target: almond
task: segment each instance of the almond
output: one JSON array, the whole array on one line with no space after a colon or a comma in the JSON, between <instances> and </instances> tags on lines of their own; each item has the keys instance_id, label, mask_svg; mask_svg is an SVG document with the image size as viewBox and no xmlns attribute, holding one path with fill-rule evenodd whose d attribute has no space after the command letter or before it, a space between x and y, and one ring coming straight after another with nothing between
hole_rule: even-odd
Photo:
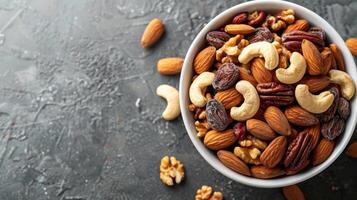
<instances>
[{"instance_id":1,"label":"almond","mask_svg":"<svg viewBox=\"0 0 357 200\"><path fill-rule=\"evenodd\" d=\"M251 67L251 71L253 76L258 83L263 83L272 82L273 78L272 72L265 68L265 64L264 59L260 58L255 58L252 62Z\"/></svg>"},{"instance_id":2,"label":"almond","mask_svg":"<svg viewBox=\"0 0 357 200\"><path fill-rule=\"evenodd\" d=\"M165 75L175 75L180 73L181 71L184 60L183 58L173 57L169 57L171 58L163 58L158 61L157 66L157 70L160 74Z\"/></svg>"},{"instance_id":3,"label":"almond","mask_svg":"<svg viewBox=\"0 0 357 200\"><path fill-rule=\"evenodd\" d=\"M284 155L287 147L287 140L285 136L279 136L272 141L263 152L260 157L260 160L264 166L270 168L274 168L280 162Z\"/></svg>"},{"instance_id":4,"label":"almond","mask_svg":"<svg viewBox=\"0 0 357 200\"><path fill-rule=\"evenodd\" d=\"M312 137L312 145L311 149L314 149L318 143L320 138L321 132L320 124L318 122L318 124L311 126L305 129L304 131L307 131Z\"/></svg>"},{"instance_id":5,"label":"almond","mask_svg":"<svg viewBox=\"0 0 357 200\"><path fill-rule=\"evenodd\" d=\"M324 64L323 65L322 74L326 75L332 67L332 64L334 59L331 49L327 47L325 47L323 51L322 50L321 54L323 61Z\"/></svg>"},{"instance_id":6,"label":"almond","mask_svg":"<svg viewBox=\"0 0 357 200\"><path fill-rule=\"evenodd\" d=\"M329 157L333 150L335 145L334 141L331 141L323 137L316 147L312 154L312 165L315 166L320 164L326 160Z\"/></svg>"},{"instance_id":7,"label":"almond","mask_svg":"<svg viewBox=\"0 0 357 200\"><path fill-rule=\"evenodd\" d=\"M308 21L301 19L300 20L296 20L293 24L290 25L285 29L284 34L292 31L307 31L309 27L310 26Z\"/></svg>"},{"instance_id":8,"label":"almond","mask_svg":"<svg viewBox=\"0 0 357 200\"><path fill-rule=\"evenodd\" d=\"M229 129L221 132L215 131L217 130L212 130L206 133L205 137L204 138L204 143L206 146L208 148L212 150L218 150L223 149L230 146L234 143L236 142L237 138L234 133L233 129Z\"/></svg>"},{"instance_id":9,"label":"almond","mask_svg":"<svg viewBox=\"0 0 357 200\"><path fill-rule=\"evenodd\" d=\"M248 176L252 176L251 175L250 171L247 165L241 160L237 157L231 152L224 150L219 150L217 153L217 155L220 161L227 167L238 173L243 174Z\"/></svg>"},{"instance_id":10,"label":"almond","mask_svg":"<svg viewBox=\"0 0 357 200\"><path fill-rule=\"evenodd\" d=\"M209 71L215 60L215 58L216 48L212 46L209 46L198 53L195 58L193 63L194 69L197 74L200 74L206 71Z\"/></svg>"},{"instance_id":11,"label":"almond","mask_svg":"<svg viewBox=\"0 0 357 200\"><path fill-rule=\"evenodd\" d=\"M346 40L346 44L349 49L354 56L357 56L357 38L350 38Z\"/></svg>"},{"instance_id":12,"label":"almond","mask_svg":"<svg viewBox=\"0 0 357 200\"><path fill-rule=\"evenodd\" d=\"M344 71L345 71L345 63L344 58L340 50L336 44L335 43L331 43L333 44L330 44L330 48L332 52L335 59L337 65L337 69Z\"/></svg>"},{"instance_id":13,"label":"almond","mask_svg":"<svg viewBox=\"0 0 357 200\"><path fill-rule=\"evenodd\" d=\"M246 121L246 127L249 132L256 137L263 140L272 140L277 137L277 136L274 131L270 128L268 124L260 120L256 119L250 119Z\"/></svg>"},{"instance_id":14,"label":"almond","mask_svg":"<svg viewBox=\"0 0 357 200\"><path fill-rule=\"evenodd\" d=\"M214 98L219 101L223 104L224 108L228 110L229 109L240 104L243 100L243 96L234 88L232 88L222 91L220 91L215 94Z\"/></svg>"},{"instance_id":15,"label":"almond","mask_svg":"<svg viewBox=\"0 0 357 200\"><path fill-rule=\"evenodd\" d=\"M240 73L239 75L241 80L245 80L248 81L255 86L258 84L258 83L254 77L252 75L248 69L241 67L239 67L239 73Z\"/></svg>"},{"instance_id":16,"label":"almond","mask_svg":"<svg viewBox=\"0 0 357 200\"><path fill-rule=\"evenodd\" d=\"M310 126L318 124L319 122L318 118L312 114L305 110L299 106L292 106L288 108L287 108L284 113L287 118L289 122L295 125L302 126Z\"/></svg>"},{"instance_id":17,"label":"almond","mask_svg":"<svg viewBox=\"0 0 357 200\"><path fill-rule=\"evenodd\" d=\"M281 176L285 174L285 171L280 168L276 167L277 168L268 168L264 166L260 165L258 166L252 166L251 169L251 173L253 177L264 179L268 179L277 177Z\"/></svg>"},{"instance_id":18,"label":"almond","mask_svg":"<svg viewBox=\"0 0 357 200\"><path fill-rule=\"evenodd\" d=\"M225 32L230 33L228 34L233 34L235 35L240 34L242 35L251 33L255 31L255 28L251 26L244 24L229 24L225 26Z\"/></svg>"},{"instance_id":19,"label":"almond","mask_svg":"<svg viewBox=\"0 0 357 200\"><path fill-rule=\"evenodd\" d=\"M146 27L141 38L141 45L143 48L147 48L151 46L155 43L160 39L164 32L164 26L161 20L157 18L153 19L153 21L152 19Z\"/></svg>"},{"instance_id":20,"label":"almond","mask_svg":"<svg viewBox=\"0 0 357 200\"><path fill-rule=\"evenodd\" d=\"M322 73L323 65L324 64L323 61L322 57L319 51L315 45L311 42L308 40L304 39L302 42L301 49L302 47L302 52L307 64L307 72L311 75L318 75Z\"/></svg>"},{"instance_id":21,"label":"almond","mask_svg":"<svg viewBox=\"0 0 357 200\"><path fill-rule=\"evenodd\" d=\"M304 194L303 193L300 188L296 185L293 185L284 187L283 188L282 190L284 195L286 199L287 200L305 200Z\"/></svg>"},{"instance_id":22,"label":"almond","mask_svg":"<svg viewBox=\"0 0 357 200\"><path fill-rule=\"evenodd\" d=\"M277 107L273 106L269 106L266 110L264 114L264 117L270 127L279 134L282 135L289 136L291 133L291 128L289 123L283 112Z\"/></svg>"},{"instance_id":23,"label":"almond","mask_svg":"<svg viewBox=\"0 0 357 200\"><path fill-rule=\"evenodd\" d=\"M330 80L328 76L306 76L298 83L303 84L304 84L308 85L310 93L316 93L321 91L326 88L330 84Z\"/></svg>"},{"instance_id":24,"label":"almond","mask_svg":"<svg viewBox=\"0 0 357 200\"><path fill-rule=\"evenodd\" d=\"M348 146L348 147L346 151L346 154L351 157L353 158L357 158L357 141L356 141L352 143Z\"/></svg>"}]
</instances>

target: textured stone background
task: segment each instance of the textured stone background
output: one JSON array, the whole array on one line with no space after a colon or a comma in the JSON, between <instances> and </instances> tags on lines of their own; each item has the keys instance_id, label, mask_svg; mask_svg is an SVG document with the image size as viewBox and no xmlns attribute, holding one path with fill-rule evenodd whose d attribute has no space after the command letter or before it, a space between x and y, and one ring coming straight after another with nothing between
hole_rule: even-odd
<instances>
[{"instance_id":1,"label":"textured stone background","mask_svg":"<svg viewBox=\"0 0 357 200\"><path fill-rule=\"evenodd\" d=\"M283 199L280 189L257 189L236 183L224 177L209 166L194 148L186 133L181 119L169 123L159 118L165 104L154 92L157 86L162 83L178 86L179 77L164 77L156 73L155 65L158 58L169 56L184 56L192 40L202 27L217 14L242 1L191 0L39 0L0 0L0 187L0 200L89 199L118 200L145 199L192 199L197 188L206 183L225 194L226 199ZM300 185L309 199L357 199L357 161L342 156L323 173ZM296 2L315 11L329 21L343 37L357 36L357 0L315 0L301 0ZM161 157L168 154L174 155L186 165L188 179L182 184L173 188L165 187L159 180L158 166ZM139 38L147 22L154 17L162 18L167 28L166 36L150 51L139 48Z\"/></svg>"}]
</instances>

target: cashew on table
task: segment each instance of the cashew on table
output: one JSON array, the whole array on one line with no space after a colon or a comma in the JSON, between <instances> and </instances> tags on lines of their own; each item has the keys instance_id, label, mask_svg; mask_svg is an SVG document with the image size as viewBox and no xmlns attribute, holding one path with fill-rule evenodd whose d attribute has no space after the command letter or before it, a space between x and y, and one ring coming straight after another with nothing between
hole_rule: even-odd
<instances>
[{"instance_id":1,"label":"cashew on table","mask_svg":"<svg viewBox=\"0 0 357 200\"><path fill-rule=\"evenodd\" d=\"M162 117L166 120L171 120L175 119L180 115L179 96L177 89L169 85L164 84L159 86L158 85L156 92L158 96L162 97L167 101L167 105L163 113L162 112Z\"/></svg>"}]
</instances>

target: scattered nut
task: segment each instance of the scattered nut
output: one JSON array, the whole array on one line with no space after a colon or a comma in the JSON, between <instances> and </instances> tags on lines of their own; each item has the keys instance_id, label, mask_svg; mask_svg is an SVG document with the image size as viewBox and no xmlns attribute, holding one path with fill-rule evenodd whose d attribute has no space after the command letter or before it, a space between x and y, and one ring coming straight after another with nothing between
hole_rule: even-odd
<instances>
[{"instance_id":1,"label":"scattered nut","mask_svg":"<svg viewBox=\"0 0 357 200\"><path fill-rule=\"evenodd\" d=\"M353 158L357 158L357 143L356 141L352 143L347 147L346 153L347 155Z\"/></svg>"},{"instance_id":2,"label":"scattered nut","mask_svg":"<svg viewBox=\"0 0 357 200\"><path fill-rule=\"evenodd\" d=\"M329 73L330 81L333 83L340 85L342 94L342 96L348 100L352 100L350 99L354 96L356 88L355 89L355 84L352 78L345 72L338 70L330 70Z\"/></svg>"},{"instance_id":3,"label":"scattered nut","mask_svg":"<svg viewBox=\"0 0 357 200\"><path fill-rule=\"evenodd\" d=\"M349 49L354 56L357 56L357 38L350 38L346 40L346 44Z\"/></svg>"},{"instance_id":4,"label":"scattered nut","mask_svg":"<svg viewBox=\"0 0 357 200\"><path fill-rule=\"evenodd\" d=\"M293 52L290 58L290 66L286 69L280 68L276 70L276 76L280 82L287 84L292 84L296 83L302 79L305 73L306 69L306 63L304 58L300 53L296 52Z\"/></svg>"},{"instance_id":5,"label":"scattered nut","mask_svg":"<svg viewBox=\"0 0 357 200\"><path fill-rule=\"evenodd\" d=\"M220 192L213 192L213 191L212 187L204 185L199 189L198 189L196 193L195 200L223 200L223 194Z\"/></svg>"},{"instance_id":6,"label":"scattered nut","mask_svg":"<svg viewBox=\"0 0 357 200\"><path fill-rule=\"evenodd\" d=\"M318 95L311 94L307 85L302 84L298 84L295 90L295 97L300 106L308 111L312 113L322 113L326 111L332 104L334 100L334 96L331 92L327 91L323 92Z\"/></svg>"},{"instance_id":7,"label":"scattered nut","mask_svg":"<svg viewBox=\"0 0 357 200\"><path fill-rule=\"evenodd\" d=\"M246 64L255 57L262 56L264 57L265 61L265 66L268 70L272 70L278 66L279 62L279 56L277 51L274 45L268 42L262 41L263 42L258 42L251 44L244 48L238 58L240 63Z\"/></svg>"},{"instance_id":8,"label":"scattered nut","mask_svg":"<svg viewBox=\"0 0 357 200\"><path fill-rule=\"evenodd\" d=\"M141 45L143 48L147 48L151 46L155 43L160 39L164 32L164 26L161 20L157 18L153 19L153 21L152 19L146 27L141 38Z\"/></svg>"},{"instance_id":9,"label":"scattered nut","mask_svg":"<svg viewBox=\"0 0 357 200\"><path fill-rule=\"evenodd\" d=\"M183 58L173 57L171 58L163 58L158 61L157 66L157 70L160 74L165 75L175 75L180 73L184 61Z\"/></svg>"},{"instance_id":10,"label":"scattered nut","mask_svg":"<svg viewBox=\"0 0 357 200\"><path fill-rule=\"evenodd\" d=\"M203 92L206 88L207 86L211 85L214 79L215 75L214 73L210 72L204 72L200 74L192 83L189 90L189 96L191 101L195 106L199 107L203 107L206 105L207 101L207 100L203 94Z\"/></svg>"},{"instance_id":11,"label":"scattered nut","mask_svg":"<svg viewBox=\"0 0 357 200\"><path fill-rule=\"evenodd\" d=\"M172 120L177 118L180 114L179 95L177 89L169 85L164 84L162 85L161 85L157 88L156 93L159 97L160 96L167 100L167 105L163 113L162 112L162 117L166 120Z\"/></svg>"},{"instance_id":12,"label":"scattered nut","mask_svg":"<svg viewBox=\"0 0 357 200\"><path fill-rule=\"evenodd\" d=\"M173 156L169 157L170 156L166 156L161 159L160 170L160 179L165 185L172 186L174 185L174 181L177 184L181 183L181 182L184 177L184 167L182 163L174 157Z\"/></svg>"},{"instance_id":13,"label":"scattered nut","mask_svg":"<svg viewBox=\"0 0 357 200\"><path fill-rule=\"evenodd\" d=\"M300 188L296 185L290 185L292 186L287 186L282 189L283 191L284 197L285 195L286 200L305 200L304 194L303 193Z\"/></svg>"},{"instance_id":14,"label":"scattered nut","mask_svg":"<svg viewBox=\"0 0 357 200\"><path fill-rule=\"evenodd\" d=\"M260 105L260 100L257 92L255 88L250 82L244 80L240 80L236 85L236 90L243 95L244 100L240 107L232 107L230 111L230 116L235 120L239 121L243 121L248 119L254 116L258 110Z\"/></svg>"}]
</instances>

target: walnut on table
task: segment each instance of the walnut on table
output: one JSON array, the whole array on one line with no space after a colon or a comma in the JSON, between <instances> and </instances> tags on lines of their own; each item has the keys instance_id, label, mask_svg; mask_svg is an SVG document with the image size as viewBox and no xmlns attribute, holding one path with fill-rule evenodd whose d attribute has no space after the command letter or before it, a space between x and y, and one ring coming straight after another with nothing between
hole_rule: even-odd
<instances>
[{"instance_id":1,"label":"walnut on table","mask_svg":"<svg viewBox=\"0 0 357 200\"><path fill-rule=\"evenodd\" d=\"M204 185L199 189L198 189L196 193L195 200L222 200L223 198L223 194L220 192L213 192L213 191L212 187Z\"/></svg>"},{"instance_id":2,"label":"walnut on table","mask_svg":"<svg viewBox=\"0 0 357 200\"><path fill-rule=\"evenodd\" d=\"M165 156L161 159L160 170L160 178L162 182L166 185L170 186L174 185L174 181L177 184L181 183L182 180L184 176L184 167L182 163L174 157L173 156L169 157L170 156Z\"/></svg>"}]
</instances>

